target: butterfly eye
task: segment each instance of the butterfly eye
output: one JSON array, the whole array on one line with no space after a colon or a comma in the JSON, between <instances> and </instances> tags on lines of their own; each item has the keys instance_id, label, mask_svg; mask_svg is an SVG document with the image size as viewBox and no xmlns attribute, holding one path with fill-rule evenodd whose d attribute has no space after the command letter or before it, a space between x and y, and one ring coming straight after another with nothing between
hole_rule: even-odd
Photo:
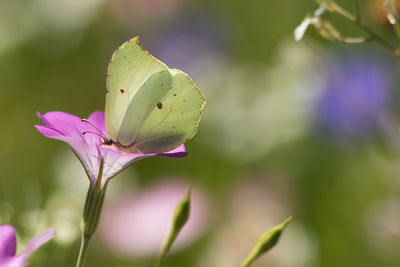
<instances>
[{"instance_id":1,"label":"butterfly eye","mask_svg":"<svg viewBox=\"0 0 400 267\"><path fill-rule=\"evenodd\" d=\"M158 103L157 104L158 109L162 109L162 103L160 102Z\"/></svg>"}]
</instances>

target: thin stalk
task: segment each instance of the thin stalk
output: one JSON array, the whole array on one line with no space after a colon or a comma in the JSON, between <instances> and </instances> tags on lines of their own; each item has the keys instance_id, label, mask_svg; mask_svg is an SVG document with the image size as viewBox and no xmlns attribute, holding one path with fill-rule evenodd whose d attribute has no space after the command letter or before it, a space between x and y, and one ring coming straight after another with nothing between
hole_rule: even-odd
<instances>
[{"instance_id":1,"label":"thin stalk","mask_svg":"<svg viewBox=\"0 0 400 267\"><path fill-rule=\"evenodd\" d=\"M332 2L332 6L334 10L335 13L354 23L361 29L369 35L369 39L373 41L375 41L390 51L393 55L399 59L400 59L400 50L394 47L387 41L376 33L370 28L366 25L365 25L361 19L355 16L335 3ZM400 30L399 33L400 35Z\"/></svg>"},{"instance_id":2,"label":"thin stalk","mask_svg":"<svg viewBox=\"0 0 400 267\"><path fill-rule=\"evenodd\" d=\"M177 232L173 231L168 235L168 238L166 242L164 244L161 251L159 258L158 258L156 263L156 267L161 267L162 263L163 262L165 258L167 253L172 245L172 244L177 236L178 234Z\"/></svg>"},{"instance_id":3,"label":"thin stalk","mask_svg":"<svg viewBox=\"0 0 400 267\"><path fill-rule=\"evenodd\" d=\"M83 234L82 237L81 245L79 254L77 262L76 267L83 267L85 262L88 251L89 246L90 238L89 236Z\"/></svg>"},{"instance_id":4,"label":"thin stalk","mask_svg":"<svg viewBox=\"0 0 400 267\"><path fill-rule=\"evenodd\" d=\"M400 45L400 27L398 14L393 0L389 0L388 2L387 0L388 8L390 9L390 13L391 13L393 17L393 21L391 21L392 24L397 38L398 44L399 47Z\"/></svg>"},{"instance_id":5,"label":"thin stalk","mask_svg":"<svg viewBox=\"0 0 400 267\"><path fill-rule=\"evenodd\" d=\"M156 267L160 267L162 266L162 262L164 261L166 254L166 252L162 252L162 254L160 254L159 258L158 258L156 263Z\"/></svg>"}]
</instances>

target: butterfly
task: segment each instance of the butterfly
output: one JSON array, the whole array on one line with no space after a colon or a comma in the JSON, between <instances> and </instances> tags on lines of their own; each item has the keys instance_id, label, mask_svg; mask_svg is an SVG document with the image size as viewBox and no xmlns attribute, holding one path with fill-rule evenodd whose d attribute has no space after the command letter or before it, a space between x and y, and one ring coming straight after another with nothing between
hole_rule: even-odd
<instances>
[{"instance_id":1,"label":"butterfly","mask_svg":"<svg viewBox=\"0 0 400 267\"><path fill-rule=\"evenodd\" d=\"M105 112L105 127L109 138L105 138L103 145L108 145L127 153L161 153L169 151L179 146L189 139L193 137L197 130L199 122L202 116L202 111L207 101L188 75L179 70L169 68L144 49L139 42L139 38L135 37L121 45L113 54L108 67Z\"/></svg>"}]
</instances>

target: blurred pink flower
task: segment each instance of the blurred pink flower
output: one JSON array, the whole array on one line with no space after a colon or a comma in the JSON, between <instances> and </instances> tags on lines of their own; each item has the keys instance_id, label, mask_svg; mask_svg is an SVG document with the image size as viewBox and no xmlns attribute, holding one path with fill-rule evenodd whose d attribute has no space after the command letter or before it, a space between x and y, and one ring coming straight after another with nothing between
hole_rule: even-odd
<instances>
[{"instance_id":1,"label":"blurred pink flower","mask_svg":"<svg viewBox=\"0 0 400 267\"><path fill-rule=\"evenodd\" d=\"M152 186L139 192L132 191L120 194L106 205L103 211L102 221L99 227L100 236L108 247L111 250L116 254L129 258L150 256L158 253L171 225L173 213L176 206L187 192L187 184L176 180L169 180ZM196 188L192 192L191 207L191 211L189 220L180 233L172 249L179 249L191 243L201 236L206 229L209 206L204 194Z\"/></svg>"},{"instance_id":2,"label":"blurred pink flower","mask_svg":"<svg viewBox=\"0 0 400 267\"><path fill-rule=\"evenodd\" d=\"M0 228L0 267L22 267L26 266L26 261L30 254L36 250L51 239L55 234L55 230L50 230L35 237L29 244L26 250L18 255L16 255L16 248L17 244L15 231L13 227L9 225L2 225Z\"/></svg>"},{"instance_id":3,"label":"blurred pink flower","mask_svg":"<svg viewBox=\"0 0 400 267\"><path fill-rule=\"evenodd\" d=\"M108 138L105 127L104 113L98 111L91 114L87 120L91 123L84 122L78 117L64 112L54 111L42 115L38 112L38 116L42 121L44 125L35 125L36 129L46 137L64 141L71 147L80 160L88 176L93 184L96 184L102 158L104 163L101 181L102 188L108 180L127 167L131 164L143 158L154 156L181 157L187 156L184 145L182 145L168 152L159 154L157 153L148 153L144 154L140 153L131 154L127 154L103 145L104 139L102 136L95 134L82 134L87 131L96 131L95 127L103 133L106 138Z\"/></svg>"}]
</instances>

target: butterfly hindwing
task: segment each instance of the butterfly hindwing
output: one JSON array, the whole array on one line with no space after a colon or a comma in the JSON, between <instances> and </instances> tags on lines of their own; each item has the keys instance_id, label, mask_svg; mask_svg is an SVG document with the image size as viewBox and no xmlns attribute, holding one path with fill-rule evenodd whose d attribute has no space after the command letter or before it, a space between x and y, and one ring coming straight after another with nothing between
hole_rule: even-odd
<instances>
[{"instance_id":1,"label":"butterfly hindwing","mask_svg":"<svg viewBox=\"0 0 400 267\"><path fill-rule=\"evenodd\" d=\"M158 107L157 104L161 103L172 87L172 77L169 71L168 70L162 71L155 74L150 77L137 92L129 106L123 119L118 135L118 142L124 146L129 146L137 142L137 137L144 122L148 121L150 116L155 112L160 114L163 111L157 111Z\"/></svg>"},{"instance_id":2,"label":"butterfly hindwing","mask_svg":"<svg viewBox=\"0 0 400 267\"><path fill-rule=\"evenodd\" d=\"M138 92L132 101L128 109L128 113L125 118L122 124L121 130L131 128L125 132L134 132L130 125L135 125L134 138L124 140L120 139L120 142L125 141L134 142L138 150L144 153L156 152L161 153L174 149L192 137L195 133L202 113L202 109L206 101L191 79L185 74L178 70L173 69L154 74Z\"/></svg>"}]
</instances>

